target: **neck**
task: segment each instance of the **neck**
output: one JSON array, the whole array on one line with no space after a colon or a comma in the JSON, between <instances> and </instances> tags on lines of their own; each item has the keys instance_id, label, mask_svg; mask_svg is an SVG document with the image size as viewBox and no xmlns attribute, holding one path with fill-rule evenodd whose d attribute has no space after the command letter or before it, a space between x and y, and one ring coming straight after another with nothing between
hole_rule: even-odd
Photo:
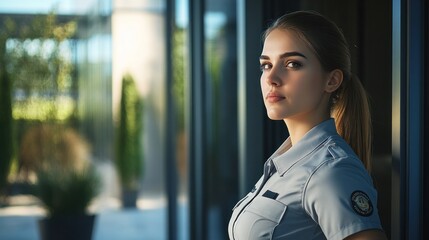
<instances>
[{"instance_id":1,"label":"neck","mask_svg":"<svg viewBox=\"0 0 429 240\"><path fill-rule=\"evenodd\" d=\"M300 141L304 135L314 127L324 121L329 119L331 117L328 115L317 115L311 116L305 115L307 116L296 116L284 119L284 121L288 129L290 137L291 143L293 145Z\"/></svg>"}]
</instances>

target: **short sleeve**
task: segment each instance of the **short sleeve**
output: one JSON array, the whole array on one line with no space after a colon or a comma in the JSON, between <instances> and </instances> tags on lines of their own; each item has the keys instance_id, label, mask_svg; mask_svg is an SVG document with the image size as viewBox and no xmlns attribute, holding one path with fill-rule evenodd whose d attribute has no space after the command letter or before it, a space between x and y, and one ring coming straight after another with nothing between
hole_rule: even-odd
<instances>
[{"instance_id":1,"label":"short sleeve","mask_svg":"<svg viewBox=\"0 0 429 240\"><path fill-rule=\"evenodd\" d=\"M364 230L375 229L382 229L379 218L377 208L377 193L373 186L371 178L358 159L351 157L345 157L338 159L332 159L327 161L322 164L313 172L304 189L302 202L305 210L321 228L327 239L343 239L353 234Z\"/></svg>"}]
</instances>

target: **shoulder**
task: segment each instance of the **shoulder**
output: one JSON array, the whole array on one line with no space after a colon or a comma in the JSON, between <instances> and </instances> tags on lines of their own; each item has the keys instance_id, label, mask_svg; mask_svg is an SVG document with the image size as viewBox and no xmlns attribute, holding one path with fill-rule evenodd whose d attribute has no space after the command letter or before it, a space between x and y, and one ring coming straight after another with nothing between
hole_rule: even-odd
<instances>
[{"instance_id":1,"label":"shoulder","mask_svg":"<svg viewBox=\"0 0 429 240\"><path fill-rule=\"evenodd\" d=\"M326 157L315 166L309 174L309 176L303 190L302 202L310 205L325 202L330 202L334 199L350 199L354 192L363 192L369 196L369 198L376 202L377 196L371 177L360 160L347 144L345 141L340 138L335 138L326 142L324 149L325 154Z\"/></svg>"},{"instance_id":2,"label":"shoulder","mask_svg":"<svg viewBox=\"0 0 429 240\"><path fill-rule=\"evenodd\" d=\"M338 135L334 135L329 138L324 145L324 149L328 152L333 159L348 158L353 158L359 160L357 156L351 147L347 144L345 140Z\"/></svg>"},{"instance_id":3,"label":"shoulder","mask_svg":"<svg viewBox=\"0 0 429 240\"><path fill-rule=\"evenodd\" d=\"M348 144L338 135L333 135L335 136L331 136L322 143L310 154L306 158L306 159L302 165L309 171L309 180L316 177L321 177L326 176L326 174L335 176L345 168L348 170L354 169L356 171L362 172L360 171L366 172L364 165Z\"/></svg>"},{"instance_id":4,"label":"shoulder","mask_svg":"<svg viewBox=\"0 0 429 240\"><path fill-rule=\"evenodd\" d=\"M376 207L377 199L377 193L373 185L371 177L361 162L345 142L338 140L328 142L325 147L327 157L316 166L311 173L303 189L302 202L302 206L309 215L320 225L325 235L330 239L341 239L354 233L369 229L381 229L378 214Z\"/></svg>"},{"instance_id":5,"label":"shoulder","mask_svg":"<svg viewBox=\"0 0 429 240\"><path fill-rule=\"evenodd\" d=\"M372 187L372 180L368 172L361 161L346 142L340 136L334 136L328 140L320 150L322 151L325 156L322 160L318 162L318 165L313 168L307 181L307 185L316 183L320 186L326 184L326 186L331 188L340 187L353 187L368 186Z\"/></svg>"},{"instance_id":6,"label":"shoulder","mask_svg":"<svg viewBox=\"0 0 429 240\"><path fill-rule=\"evenodd\" d=\"M332 170L338 170L344 167L348 168L352 166L358 170L364 170L366 173L366 170L362 162L358 157L350 146L338 135L335 135L328 138L318 149L318 153L314 153L316 154L319 161L316 161L318 166L315 166L313 174L319 171L323 170L328 171L332 168Z\"/></svg>"}]
</instances>

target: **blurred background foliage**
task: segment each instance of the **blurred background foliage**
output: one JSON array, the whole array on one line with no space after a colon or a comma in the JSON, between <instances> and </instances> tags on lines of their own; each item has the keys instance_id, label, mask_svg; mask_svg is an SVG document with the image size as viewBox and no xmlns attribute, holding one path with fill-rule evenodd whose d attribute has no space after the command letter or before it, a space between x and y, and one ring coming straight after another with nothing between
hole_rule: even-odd
<instances>
[{"instance_id":1,"label":"blurred background foliage","mask_svg":"<svg viewBox=\"0 0 429 240\"><path fill-rule=\"evenodd\" d=\"M13 103L13 115L14 119L36 120L65 120L72 114L73 104L70 98L74 90L73 78L73 65L70 52L74 34L76 33L77 26L77 22L73 21L62 23L58 23L55 13L37 16L27 25L19 25L11 19L6 20L4 24L9 33L9 37L6 41L6 52L7 64L6 69L12 81ZM62 106L60 111L58 106ZM67 109L65 113L63 109Z\"/></svg>"},{"instance_id":2,"label":"blurred background foliage","mask_svg":"<svg viewBox=\"0 0 429 240\"><path fill-rule=\"evenodd\" d=\"M17 177L19 168L34 169L30 166L23 166L29 161L23 161L20 156L28 156L34 153L29 146L43 142L51 144L60 144L61 137L55 137L53 133L33 138L28 137L36 127L41 131L48 129L43 125L48 124L54 125L55 132L60 132L76 125L76 111L77 85L74 79L74 66L72 55L73 43L77 28L77 21L73 20L60 22L54 12L43 15L36 15L31 18L19 20L8 18L1 22L0 31L0 55L1 63L0 69L1 85L0 92L1 100L0 104L2 129L1 148L2 155L0 177L0 189L4 191L7 185L7 181ZM43 151L39 151L40 156L31 156L35 160L30 164L35 164L36 159L49 158ZM66 130L66 136L72 130ZM77 137L78 142L85 142ZM27 139L23 145L22 139ZM44 137L53 139L39 139Z\"/></svg>"},{"instance_id":3,"label":"blurred background foliage","mask_svg":"<svg viewBox=\"0 0 429 240\"><path fill-rule=\"evenodd\" d=\"M0 205L3 205L4 199L2 196L4 196L5 190L7 183L7 179L13 155L13 150L14 146L13 142L12 117L11 86L11 82L6 70L6 58L5 54L6 50L6 42L8 34L7 33L8 28L0 28L0 127L0 195Z\"/></svg>"}]
</instances>

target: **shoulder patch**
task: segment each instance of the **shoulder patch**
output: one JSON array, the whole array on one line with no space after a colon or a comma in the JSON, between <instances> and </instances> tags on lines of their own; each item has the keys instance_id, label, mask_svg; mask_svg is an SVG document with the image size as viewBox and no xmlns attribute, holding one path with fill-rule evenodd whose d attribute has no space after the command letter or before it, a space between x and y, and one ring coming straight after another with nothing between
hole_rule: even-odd
<instances>
[{"instance_id":1,"label":"shoulder patch","mask_svg":"<svg viewBox=\"0 0 429 240\"><path fill-rule=\"evenodd\" d=\"M367 194L361 191L354 191L351 195L351 204L355 212L362 216L366 216L364 217L370 216L373 212L373 206L371 201Z\"/></svg>"}]
</instances>

